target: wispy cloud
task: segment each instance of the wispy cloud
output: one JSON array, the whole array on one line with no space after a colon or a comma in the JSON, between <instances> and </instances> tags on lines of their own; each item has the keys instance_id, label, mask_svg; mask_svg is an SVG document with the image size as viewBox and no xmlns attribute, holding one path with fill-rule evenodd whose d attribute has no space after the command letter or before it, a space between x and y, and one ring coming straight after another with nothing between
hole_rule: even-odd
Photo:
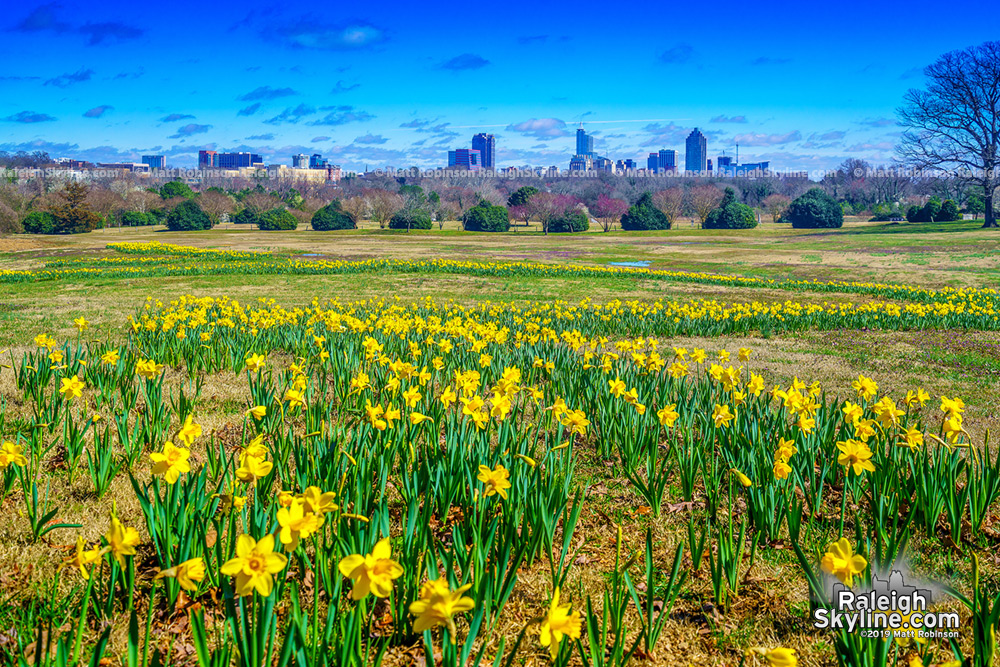
<instances>
[{"instance_id":1,"label":"wispy cloud","mask_svg":"<svg viewBox=\"0 0 1000 667\"><path fill-rule=\"evenodd\" d=\"M140 28L116 21L76 24L63 20L58 16L62 8L58 2L51 2L39 6L34 9L23 19L11 28L12 32L30 33L41 32L50 32L58 34L75 33L88 37L87 44L93 46L109 41L124 41L139 38L144 34L144 30Z\"/></svg>"},{"instance_id":2,"label":"wispy cloud","mask_svg":"<svg viewBox=\"0 0 1000 667\"><path fill-rule=\"evenodd\" d=\"M479 69L489 65L490 61L476 54L469 53L465 53L454 57L440 64L439 69L454 71L459 71Z\"/></svg>"},{"instance_id":3,"label":"wispy cloud","mask_svg":"<svg viewBox=\"0 0 1000 667\"><path fill-rule=\"evenodd\" d=\"M272 133L264 133L266 134L253 135L246 137L246 140L271 141L275 140L275 135Z\"/></svg>"},{"instance_id":4,"label":"wispy cloud","mask_svg":"<svg viewBox=\"0 0 1000 667\"><path fill-rule=\"evenodd\" d=\"M345 85L342 81L338 80L335 86L331 91L331 94L339 94L349 92L356 89L360 87L360 84L356 83L349 85Z\"/></svg>"},{"instance_id":5,"label":"wispy cloud","mask_svg":"<svg viewBox=\"0 0 1000 667\"><path fill-rule=\"evenodd\" d=\"M257 88L236 98L239 101L264 101L271 100L287 96L296 95L296 91L291 88L274 88L265 85Z\"/></svg>"},{"instance_id":6,"label":"wispy cloud","mask_svg":"<svg viewBox=\"0 0 1000 667\"><path fill-rule=\"evenodd\" d=\"M35 123L55 121L56 118L48 114L29 111L22 111L3 118L3 121L30 124Z\"/></svg>"},{"instance_id":7,"label":"wispy cloud","mask_svg":"<svg viewBox=\"0 0 1000 667\"><path fill-rule=\"evenodd\" d=\"M213 126L209 124L189 124L179 128L175 134L169 136L168 138L186 138L193 135L207 133Z\"/></svg>"},{"instance_id":8,"label":"wispy cloud","mask_svg":"<svg viewBox=\"0 0 1000 667\"><path fill-rule=\"evenodd\" d=\"M261 32L263 36L294 48L324 50L349 50L360 49L380 43L387 38L383 29L366 22L353 22L337 25L330 25L315 17L306 16L289 23L262 27Z\"/></svg>"},{"instance_id":9,"label":"wispy cloud","mask_svg":"<svg viewBox=\"0 0 1000 667\"><path fill-rule=\"evenodd\" d=\"M506 126L506 130L541 139L569 136L571 134L566 129L566 125L565 121L555 118L532 118L524 121Z\"/></svg>"},{"instance_id":10,"label":"wispy cloud","mask_svg":"<svg viewBox=\"0 0 1000 667\"><path fill-rule=\"evenodd\" d=\"M356 110L353 106L341 105L343 106L333 107L333 110L326 114L323 118L310 122L309 125L316 126L335 126L347 124L353 122L363 122L374 119L375 116L367 112L360 110Z\"/></svg>"},{"instance_id":11,"label":"wispy cloud","mask_svg":"<svg viewBox=\"0 0 1000 667\"><path fill-rule=\"evenodd\" d=\"M164 123L170 123L186 119L192 119L196 116L189 114L173 113L158 119Z\"/></svg>"},{"instance_id":12,"label":"wispy cloud","mask_svg":"<svg viewBox=\"0 0 1000 667\"><path fill-rule=\"evenodd\" d=\"M880 128L894 126L898 123L893 119L884 117L880 117L876 118L867 118L856 123L860 125L873 128Z\"/></svg>"},{"instance_id":13,"label":"wispy cloud","mask_svg":"<svg viewBox=\"0 0 1000 667\"><path fill-rule=\"evenodd\" d=\"M277 115L262 122L267 124L276 125L287 123L298 123L302 118L316 113L316 108L303 103L293 108L290 106Z\"/></svg>"},{"instance_id":14,"label":"wispy cloud","mask_svg":"<svg viewBox=\"0 0 1000 667\"><path fill-rule=\"evenodd\" d=\"M237 113L237 115L242 116L248 116L252 115L258 111L261 107L261 103L258 102L247 106L241 109Z\"/></svg>"},{"instance_id":15,"label":"wispy cloud","mask_svg":"<svg viewBox=\"0 0 1000 667\"><path fill-rule=\"evenodd\" d=\"M83 114L83 117L88 118L100 118L106 113L114 109L114 107L110 105L101 105L90 109Z\"/></svg>"},{"instance_id":16,"label":"wispy cloud","mask_svg":"<svg viewBox=\"0 0 1000 667\"><path fill-rule=\"evenodd\" d=\"M332 138L329 136L321 135L315 137L310 140L310 143L319 143L328 141Z\"/></svg>"},{"instance_id":17,"label":"wispy cloud","mask_svg":"<svg viewBox=\"0 0 1000 667\"><path fill-rule=\"evenodd\" d=\"M550 36L542 34L544 35L540 35L524 36L518 37L517 42L522 45L540 44L546 42Z\"/></svg>"},{"instance_id":18,"label":"wispy cloud","mask_svg":"<svg viewBox=\"0 0 1000 667\"><path fill-rule=\"evenodd\" d=\"M77 71L72 73L66 73L46 80L43 85L49 86L50 85L62 88L65 88L73 84L90 80L94 74L94 70L81 68Z\"/></svg>"},{"instance_id":19,"label":"wispy cloud","mask_svg":"<svg viewBox=\"0 0 1000 667\"><path fill-rule=\"evenodd\" d=\"M380 135L374 135L368 132L368 134L354 138L354 143L365 144L384 144L388 142L387 138Z\"/></svg>"},{"instance_id":20,"label":"wispy cloud","mask_svg":"<svg viewBox=\"0 0 1000 667\"><path fill-rule=\"evenodd\" d=\"M745 146L751 146L755 147L780 145L802 140L802 136L800 131L796 130L783 134L775 134L749 133L737 135L733 138L733 142Z\"/></svg>"},{"instance_id":21,"label":"wispy cloud","mask_svg":"<svg viewBox=\"0 0 1000 667\"><path fill-rule=\"evenodd\" d=\"M88 44L93 45L101 44L106 41L125 41L141 37L145 32L141 29L118 22L112 21L113 22L93 23L88 23L83 25L78 28L78 32L89 37Z\"/></svg>"},{"instance_id":22,"label":"wispy cloud","mask_svg":"<svg viewBox=\"0 0 1000 667\"><path fill-rule=\"evenodd\" d=\"M715 117L710 120L711 123L731 123L744 124L748 122L746 117L742 115L736 116L730 116L720 115Z\"/></svg>"},{"instance_id":23,"label":"wispy cloud","mask_svg":"<svg viewBox=\"0 0 1000 667\"><path fill-rule=\"evenodd\" d=\"M665 50L659 56L658 61L665 64L684 64L689 62L693 59L694 53L693 47L689 44L685 43L681 43Z\"/></svg>"}]
</instances>

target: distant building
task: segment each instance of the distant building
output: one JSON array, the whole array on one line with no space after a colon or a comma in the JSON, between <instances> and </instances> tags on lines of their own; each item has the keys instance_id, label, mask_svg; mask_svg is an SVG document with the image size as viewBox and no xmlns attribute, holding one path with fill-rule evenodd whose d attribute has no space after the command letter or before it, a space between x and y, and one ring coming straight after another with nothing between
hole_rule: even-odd
<instances>
[{"instance_id":1,"label":"distant building","mask_svg":"<svg viewBox=\"0 0 1000 667\"><path fill-rule=\"evenodd\" d=\"M478 170L482 167L481 158L481 152L477 149L457 149L448 152L448 167L455 168L473 170Z\"/></svg>"},{"instance_id":2,"label":"distant building","mask_svg":"<svg viewBox=\"0 0 1000 667\"><path fill-rule=\"evenodd\" d=\"M589 155L577 154L572 157L569 164L569 171L574 172L583 172L590 171L594 168L593 163L593 158Z\"/></svg>"},{"instance_id":3,"label":"distant building","mask_svg":"<svg viewBox=\"0 0 1000 667\"><path fill-rule=\"evenodd\" d=\"M718 156L716 164L720 175L725 174L729 171L730 168L735 166L735 162L733 158L729 156Z\"/></svg>"},{"instance_id":4,"label":"distant building","mask_svg":"<svg viewBox=\"0 0 1000 667\"><path fill-rule=\"evenodd\" d=\"M485 169L495 169L495 138L493 134L480 133L473 136L472 143L472 149L480 151L481 167Z\"/></svg>"},{"instance_id":5,"label":"distant building","mask_svg":"<svg viewBox=\"0 0 1000 667\"><path fill-rule=\"evenodd\" d=\"M671 172L676 170L676 151L671 149L661 149L661 151L649 153L647 160L647 169L659 173Z\"/></svg>"},{"instance_id":6,"label":"distant building","mask_svg":"<svg viewBox=\"0 0 1000 667\"><path fill-rule=\"evenodd\" d=\"M292 156L293 164L293 168L298 169L304 169L309 168L309 156L305 154L297 154Z\"/></svg>"},{"instance_id":7,"label":"distant building","mask_svg":"<svg viewBox=\"0 0 1000 667\"><path fill-rule=\"evenodd\" d=\"M219 167L218 159L218 155L216 151L200 150L198 154L198 169L207 169Z\"/></svg>"},{"instance_id":8,"label":"distant building","mask_svg":"<svg viewBox=\"0 0 1000 667\"><path fill-rule=\"evenodd\" d=\"M116 170L139 173L149 173L150 166L144 163L99 163L96 165L98 169L109 169Z\"/></svg>"},{"instance_id":9,"label":"distant building","mask_svg":"<svg viewBox=\"0 0 1000 667\"><path fill-rule=\"evenodd\" d=\"M256 165L262 165L263 161L260 155L247 152L231 152L229 153L218 153L215 157L215 167L222 169L235 169L249 167L253 167Z\"/></svg>"},{"instance_id":10,"label":"distant building","mask_svg":"<svg viewBox=\"0 0 1000 667\"><path fill-rule=\"evenodd\" d=\"M712 173L713 169L713 162L710 158L707 161L707 171Z\"/></svg>"},{"instance_id":11,"label":"distant building","mask_svg":"<svg viewBox=\"0 0 1000 667\"><path fill-rule=\"evenodd\" d=\"M149 169L165 169L165 156L161 155L143 155L141 158L141 162L149 167Z\"/></svg>"},{"instance_id":12,"label":"distant building","mask_svg":"<svg viewBox=\"0 0 1000 667\"><path fill-rule=\"evenodd\" d=\"M689 135L686 140L685 168L687 171L702 172L707 171L707 138L696 127Z\"/></svg>"},{"instance_id":13,"label":"distant building","mask_svg":"<svg viewBox=\"0 0 1000 667\"><path fill-rule=\"evenodd\" d=\"M593 137L585 132L581 126L576 133L576 155L583 156L592 156L594 153L594 142Z\"/></svg>"},{"instance_id":14,"label":"distant building","mask_svg":"<svg viewBox=\"0 0 1000 667\"><path fill-rule=\"evenodd\" d=\"M637 170L637 165L635 161L631 159L620 160L620 159L615 162L614 172L620 174Z\"/></svg>"},{"instance_id":15,"label":"distant building","mask_svg":"<svg viewBox=\"0 0 1000 667\"><path fill-rule=\"evenodd\" d=\"M760 161L762 162L740 164L730 163L724 166L720 163L718 172L720 176L741 177L756 175L769 171L769 161Z\"/></svg>"},{"instance_id":16,"label":"distant building","mask_svg":"<svg viewBox=\"0 0 1000 667\"><path fill-rule=\"evenodd\" d=\"M324 158L319 154L314 154L308 158L308 168L313 169L324 169L328 167L328 160Z\"/></svg>"}]
</instances>

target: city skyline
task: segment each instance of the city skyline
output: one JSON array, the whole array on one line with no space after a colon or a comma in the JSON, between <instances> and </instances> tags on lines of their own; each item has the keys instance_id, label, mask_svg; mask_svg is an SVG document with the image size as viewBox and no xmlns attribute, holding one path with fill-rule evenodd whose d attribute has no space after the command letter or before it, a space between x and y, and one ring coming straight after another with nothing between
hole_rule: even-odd
<instances>
[{"instance_id":1,"label":"city skyline","mask_svg":"<svg viewBox=\"0 0 1000 667\"><path fill-rule=\"evenodd\" d=\"M240 12L182 2L170 13L135 4L36 3L22 3L0 22L0 53L8 66L0 75L0 151L39 150L101 162L141 161L141 155L162 154L171 165L195 167L199 150L257 153L267 162L288 162L292 155L320 153L347 169L440 166L447 151L464 145L477 132L495 135L497 165L566 165L573 155L573 135L581 120L594 140L596 155L637 160L666 147L682 152L685 138L696 126L706 135L710 160L739 146L743 162L766 160L789 169L829 169L851 156L882 164L890 160L899 134L894 112L907 88L923 86L922 68L942 53L990 38L989 20L979 21L957 34L937 30L901 49L881 51L883 27L897 16L899 2L876 6L864 23L803 9L792 13L769 6L745 21L734 36L770 34L720 58L717 33L697 7L678 6L625 10L606 19L608 37L628 44L621 54L589 59L583 68L566 62L593 12L515 6L502 13L480 6L465 7L462 14L395 3L385 12L348 16L332 10L319 14L252 4ZM418 41L450 45L447 36L469 22L492 25L493 43L435 49L440 55L411 56ZM659 31L661 25L691 25L683 34ZM199 32L182 29L189 14L198 16ZM802 30L809 20L828 22L823 30ZM795 93L787 93L787 81L796 80ZM722 4L719 11L736 11L737 5ZM1000 18L1000 9L988 7L985 12ZM845 59L853 47L862 56Z\"/></svg>"}]
</instances>

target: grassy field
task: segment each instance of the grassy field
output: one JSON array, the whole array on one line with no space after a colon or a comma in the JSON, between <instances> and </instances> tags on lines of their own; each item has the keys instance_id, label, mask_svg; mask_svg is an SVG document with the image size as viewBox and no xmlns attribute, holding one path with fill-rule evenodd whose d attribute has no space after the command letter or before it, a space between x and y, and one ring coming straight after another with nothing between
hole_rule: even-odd
<instances>
[{"instance_id":1,"label":"grassy field","mask_svg":"<svg viewBox=\"0 0 1000 667\"><path fill-rule=\"evenodd\" d=\"M567 600L595 624L604 610L621 609L622 631L565 644L554 661L572 664L625 664L615 650L638 646L630 664L782 664L780 653L744 655L749 649L793 648L803 665L838 665L836 636L809 626L809 589L792 542L816 562L842 531L874 567L880 496L897 498L899 515L912 514L905 559L916 575L970 592L977 553L983 590L996 594L999 571L996 502L975 516L928 510L948 484L929 492L896 445L891 423L874 436L878 473L852 476L834 463L837 440L855 437L839 412L845 398L871 410L881 395L901 404L906 393L922 387L931 397L924 407L906 408L904 422L927 433L921 460L938 473L951 465L952 489L984 484L975 454L997 427L1000 351L994 326L898 328L873 315L860 327L805 326L789 331L782 321L716 336L710 316L693 322L682 335L657 334L608 361L615 341L673 327L671 319L641 308L696 303L902 308L922 302L877 288L818 291L784 281L895 283L932 290L997 287L999 237L975 223L893 224L850 221L840 230L806 231L770 224L741 232L707 232L682 225L666 233L593 232L568 237L524 229L501 235L463 233L452 222L429 232L389 232L368 223L355 232L261 232L230 227L185 234L155 229L108 229L76 237L0 237L0 272L39 271L56 266L98 267L139 260L108 248L108 243L168 243L186 247L269 253L273 261L391 259L597 267L645 261L649 269L775 280L777 285L689 282L630 272L558 276L376 271L322 275L163 275L0 282L0 347L5 368L0 369L0 436L31 453L22 477L0 469L0 655L21 656L25 664L57 664L57 648L37 649L37 637L62 640L88 661L107 630L105 659L128 666L130 641L172 664L198 664L208 649L224 664L246 664L249 648L224 657L218 647L268 635L302 661L318 645L317 628L328 622L339 646L387 647L382 664L426 664L425 641L445 664L459 663L447 640L519 665L553 661L533 625L515 653L512 648L527 622L546 611L557 579ZM194 591L180 592L169 577L150 602L154 574L177 561L154 535L158 524L135 491L156 479L147 457L178 435L188 413L203 429L191 448L192 470L225 497L247 441L262 434L274 469L242 487L250 500L242 514L218 510L206 494L202 530L186 553L205 553L210 573ZM499 612L456 614L457 625L422 637L408 623L408 608L439 559L483 550L481 526L525 512L527 524L556 520L536 557L515 559L517 583ZM290 563L273 596L234 608L232 585L218 567L230 556L237 535L275 533L278 490L304 491L308 483L330 491L336 482L342 516L328 515L323 537L286 551ZM347 382L365 370L375 386L396 375L404 384L371 389L370 401L387 408L414 379L386 369L362 345L373 334L391 358L429 366L441 336L456 341L415 405L435 421L382 430ZM357 605L347 599L352 580L336 574L337 559L370 551L383 524L404 570L393 595ZM504 367L521 369L512 415L475 429L459 403L449 411L435 401L456 372L476 368L483 380L471 390L494 406L503 401ZM100 546L112 507L124 525L138 529L139 548L118 569L110 553L86 582L74 568L56 571L80 538ZM889 641L890 657L857 664L944 665L956 655L945 640L909 646ZM727 350L743 379L759 373L765 391L742 406L707 370ZM757 512L765 487L787 502L812 502L798 540L781 512L774 527ZM100 493L87 456L98 456L100 426L75 434L100 412L120 471ZM942 395L964 399L964 448L939 447ZM504 466L514 483L509 500L480 497L477 465ZM426 480L419 510L407 496L423 465L461 479L461 490L443 492ZM681 385L666 377L677 348L706 350L710 358ZM450 586L470 582L477 610L491 593L487 571L455 562ZM785 408L768 393L776 385L790 393L796 380L820 386L816 406ZM80 528L32 529L32 481L62 522ZM770 470L777 433L798 443L784 487ZM958 648L968 656L979 648L968 610L953 600L940 606L963 616ZM162 397L132 371L138 358L164 362ZM689 490L681 469L688 449L714 463ZM277 632L226 624L266 610L273 599ZM646 603L670 611L654 645L639 610ZM57 379L76 373L87 382L83 395L68 403L59 399ZM685 545L679 569L686 576L671 607L669 577L676 545ZM987 292L953 300L961 311L996 306L997 296ZM258 423L244 414L266 394L282 409ZM560 397L591 424L580 433L552 406ZM618 376L645 401L642 412L608 388ZM129 640L130 606L119 603L134 577L138 640ZM713 409L722 401L740 413L730 430L713 423ZM681 406L678 427L660 429L657 414L669 401ZM704 563L693 562L689 527L708 534ZM246 352L266 353L268 366L258 377L241 368ZM301 376L309 394L302 410L281 396ZM208 260L147 252L147 260L196 267ZM635 450L638 445L677 461L660 472ZM861 401L854 386L860 374L878 381L877 395ZM180 302L183 296L237 299L241 308ZM637 489L663 473L664 495L654 500ZM64 357L53 361L34 338L52 335ZM428 333L427 321L446 314L465 321ZM355 475L340 456L326 458L326 451L347 452L366 472ZM288 640L285 629L299 617L312 631ZM592 306L635 301L603 319ZM556 504L544 513L532 508L543 489ZM406 529L406 518L431 521L428 534ZM96 359L111 347L123 356L109 367ZM532 324L553 330L552 339L531 340ZM647 531L652 549L649 580L643 573ZM574 318L553 317L548 305L559 302ZM575 531L569 518L577 489L581 495ZM645 366L653 349L665 358L661 368ZM743 490L730 466L754 478ZM300 618L290 600L313 600ZM729 584L714 581L714 566L726 569ZM802 414L815 420L815 430L795 425ZM265 314L259 300L274 300L281 308ZM529 386L540 391L537 402L520 398ZM466 446L468 459L441 452ZM744 551L721 564L736 541ZM817 473L829 489L815 497ZM742 348L752 351L749 362L736 362ZM590 344L594 368L580 359ZM52 381L39 391L43 366ZM209 628L200 640L198 613ZM612 372L597 370L602 354Z\"/></svg>"}]
</instances>

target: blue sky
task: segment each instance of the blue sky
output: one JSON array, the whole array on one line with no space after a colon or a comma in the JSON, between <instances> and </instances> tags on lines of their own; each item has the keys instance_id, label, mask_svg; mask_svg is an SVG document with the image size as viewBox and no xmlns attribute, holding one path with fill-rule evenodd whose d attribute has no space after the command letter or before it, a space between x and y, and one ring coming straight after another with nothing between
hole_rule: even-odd
<instances>
[{"instance_id":1,"label":"blue sky","mask_svg":"<svg viewBox=\"0 0 1000 667\"><path fill-rule=\"evenodd\" d=\"M710 157L740 146L740 161L769 160L774 168L823 169L850 157L889 161L898 132L893 114L907 88L922 86L921 69L942 53L996 38L1000 6L980 7L964 19L937 5L891 2L852 5L759 3L553 4L530 2L438 4L414 3L329 4L320 8L247 2L226 6L184 0L167 5L148 3L18 3L0 21L0 150L34 150L101 161L136 160L144 153L162 153L173 166L194 166L198 149L254 150L271 162L290 163L292 153L320 153L348 169L444 165L448 149L467 147L476 131L496 134L498 165L566 165L574 147L573 132L580 121L595 136L598 153L643 161L647 152L668 147L683 153L683 139L695 125L708 135Z\"/></svg>"}]
</instances>

